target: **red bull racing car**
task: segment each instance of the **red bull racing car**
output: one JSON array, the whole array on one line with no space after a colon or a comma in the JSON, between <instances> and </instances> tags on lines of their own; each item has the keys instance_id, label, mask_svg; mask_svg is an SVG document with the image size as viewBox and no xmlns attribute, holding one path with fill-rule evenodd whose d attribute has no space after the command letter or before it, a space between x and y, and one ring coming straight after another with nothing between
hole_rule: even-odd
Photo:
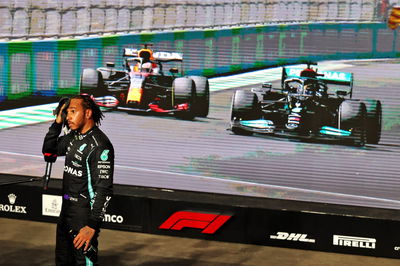
<instances>
[{"instance_id":1,"label":"red bull racing car","mask_svg":"<svg viewBox=\"0 0 400 266\"><path fill-rule=\"evenodd\" d=\"M161 52L155 52L146 45L143 49L139 49L125 48L123 53L124 59L124 69L116 69L114 63L107 63L106 67L102 67L95 69L88 68L84 69L81 76L80 93L92 95L99 106L124 110L164 113L171 113L180 118L187 119L192 119L195 117L207 117L209 110L209 83L207 77L197 76L183 76L182 67L180 72L176 65L180 63L181 67L183 62L182 53ZM163 68L170 63L174 63L174 67L168 69L168 75Z\"/></svg>"},{"instance_id":2,"label":"red bull racing car","mask_svg":"<svg viewBox=\"0 0 400 266\"><path fill-rule=\"evenodd\" d=\"M264 83L261 88L255 88L250 91L238 90L233 95L231 107L231 118L230 129L234 134L249 135L256 133L278 135L298 136L302 138L320 139L321 138L340 139L357 146L363 146L367 143L376 144L380 141L382 122L382 106L380 101L371 99L362 101L352 98L353 90L353 73L330 71L318 72L311 67L314 63L308 63L306 69L287 67L283 67L281 88L272 88L272 83Z\"/></svg>"}]
</instances>

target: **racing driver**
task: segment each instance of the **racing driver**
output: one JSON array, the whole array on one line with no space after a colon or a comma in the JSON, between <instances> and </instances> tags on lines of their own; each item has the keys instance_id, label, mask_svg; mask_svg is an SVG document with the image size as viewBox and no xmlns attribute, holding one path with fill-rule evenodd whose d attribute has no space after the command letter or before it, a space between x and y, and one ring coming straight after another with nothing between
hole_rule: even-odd
<instances>
[{"instance_id":1,"label":"racing driver","mask_svg":"<svg viewBox=\"0 0 400 266\"><path fill-rule=\"evenodd\" d=\"M55 120L45 137L43 147L43 153L50 153L65 156L65 161L62 192L63 196L62 208L57 226L56 245L56 265L97 265L97 249L99 229L113 192L114 151L112 144L105 134L98 127L103 116L100 109L90 97L85 95L79 95L73 97L60 108ZM69 126L70 132L63 136L59 137L64 122Z\"/></svg>"}]
</instances>

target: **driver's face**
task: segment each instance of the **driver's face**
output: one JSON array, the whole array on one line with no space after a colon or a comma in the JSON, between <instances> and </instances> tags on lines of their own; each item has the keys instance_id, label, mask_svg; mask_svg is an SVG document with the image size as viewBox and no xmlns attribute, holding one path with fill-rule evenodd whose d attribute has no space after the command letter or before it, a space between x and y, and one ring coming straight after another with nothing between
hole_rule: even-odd
<instances>
[{"instance_id":1,"label":"driver's face","mask_svg":"<svg viewBox=\"0 0 400 266\"><path fill-rule=\"evenodd\" d=\"M87 111L83 106L83 100L81 99L71 99L69 106L67 110L67 118L68 126L73 130L81 131L81 130L85 125L87 121L86 115L86 111Z\"/></svg>"}]
</instances>

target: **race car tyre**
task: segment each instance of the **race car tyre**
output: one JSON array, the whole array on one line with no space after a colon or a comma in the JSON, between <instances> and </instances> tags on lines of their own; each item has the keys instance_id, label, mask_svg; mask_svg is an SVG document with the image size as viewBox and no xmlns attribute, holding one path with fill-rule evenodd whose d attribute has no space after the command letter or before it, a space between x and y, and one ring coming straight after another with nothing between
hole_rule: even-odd
<instances>
[{"instance_id":1,"label":"race car tyre","mask_svg":"<svg viewBox=\"0 0 400 266\"><path fill-rule=\"evenodd\" d=\"M364 103L359 101L344 101L340 104L339 111L339 117L340 119L338 128L340 129L347 130L351 132L350 138L354 146L361 147L365 145L367 136L366 129L367 115L367 111L366 107Z\"/></svg>"},{"instance_id":2,"label":"race car tyre","mask_svg":"<svg viewBox=\"0 0 400 266\"><path fill-rule=\"evenodd\" d=\"M81 77L80 86L80 94L87 94L95 96L104 96L103 90L104 84L102 76L100 72L94 69L86 68L85 68L82 73Z\"/></svg>"},{"instance_id":3,"label":"race car tyre","mask_svg":"<svg viewBox=\"0 0 400 266\"><path fill-rule=\"evenodd\" d=\"M382 106L380 101L378 100L367 100L363 103L365 103L367 111L367 124L366 128L367 134L367 143L372 144L378 144L380 140L381 136L382 120Z\"/></svg>"},{"instance_id":4,"label":"race car tyre","mask_svg":"<svg viewBox=\"0 0 400 266\"><path fill-rule=\"evenodd\" d=\"M194 103L196 96L196 89L194 81L190 78L186 77L182 77L180 78L176 78L173 82L172 86L173 98L173 106L186 103L188 104L188 109L184 111L176 111L175 114L176 117L187 120L192 120L195 116Z\"/></svg>"},{"instance_id":5,"label":"race car tyre","mask_svg":"<svg viewBox=\"0 0 400 266\"><path fill-rule=\"evenodd\" d=\"M256 94L250 91L244 90L236 90L232 98L231 109L231 122L243 120L254 120L259 118L257 104L258 100ZM252 135L253 133L242 128L234 126L232 122L231 130L234 134L243 135Z\"/></svg>"},{"instance_id":6,"label":"race car tyre","mask_svg":"<svg viewBox=\"0 0 400 266\"><path fill-rule=\"evenodd\" d=\"M198 76L188 76L194 81L196 88L195 110L196 116L201 117L207 117L207 116L209 112L209 102L210 98L209 83L207 78L206 77Z\"/></svg>"}]
</instances>

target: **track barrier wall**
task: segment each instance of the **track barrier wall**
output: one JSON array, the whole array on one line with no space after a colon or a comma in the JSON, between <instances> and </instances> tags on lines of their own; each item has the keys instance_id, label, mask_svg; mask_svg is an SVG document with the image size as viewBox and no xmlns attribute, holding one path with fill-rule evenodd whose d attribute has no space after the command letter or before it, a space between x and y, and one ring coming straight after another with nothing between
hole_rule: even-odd
<instances>
[{"instance_id":1,"label":"track barrier wall","mask_svg":"<svg viewBox=\"0 0 400 266\"><path fill-rule=\"evenodd\" d=\"M155 50L183 52L185 74L210 76L253 69L299 62L306 60L328 60L399 57L400 48L397 30L391 30L383 23L351 23L347 24L319 24L273 25L213 30L177 31L169 32L133 34L103 37L63 40L8 42L0 42L0 101L28 99L33 96L61 96L79 93L80 75L83 69L104 66L106 62L115 62L117 68L122 68L122 50L126 47L140 48L142 43L152 43Z\"/></svg>"},{"instance_id":2,"label":"track barrier wall","mask_svg":"<svg viewBox=\"0 0 400 266\"><path fill-rule=\"evenodd\" d=\"M114 195L103 221L103 228L132 231L146 233L241 243L344 253L395 258L400 258L400 245L398 229L400 223L396 210L388 210L358 207L349 207L318 203L306 203L273 199L266 199L227 195L177 191L116 185ZM0 186L0 217L48 222L56 222L61 208L61 180L51 180L49 190L45 191L41 188L41 182L34 182L16 185Z\"/></svg>"}]
</instances>

